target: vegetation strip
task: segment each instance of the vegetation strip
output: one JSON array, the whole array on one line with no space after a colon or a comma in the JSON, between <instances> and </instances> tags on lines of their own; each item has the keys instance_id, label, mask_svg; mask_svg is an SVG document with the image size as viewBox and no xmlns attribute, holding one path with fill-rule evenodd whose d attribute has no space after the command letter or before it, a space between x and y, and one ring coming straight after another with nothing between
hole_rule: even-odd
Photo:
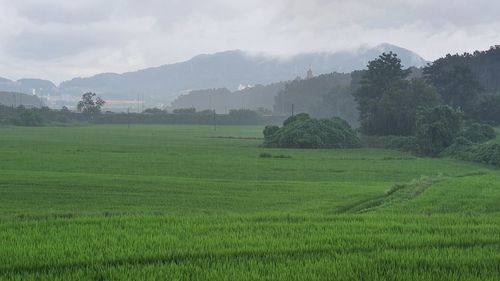
<instances>
[{"instance_id":1,"label":"vegetation strip","mask_svg":"<svg viewBox=\"0 0 500 281\"><path fill-rule=\"evenodd\" d=\"M360 213L369 212L388 204L395 204L400 203L406 200L412 200L421 194L433 184L444 179L441 177L436 177L430 178L426 177L422 177L405 184L396 184L388 190L383 195L372 198L369 198L345 207L340 208L339 213Z\"/></svg>"},{"instance_id":2,"label":"vegetation strip","mask_svg":"<svg viewBox=\"0 0 500 281\"><path fill-rule=\"evenodd\" d=\"M500 242L484 242L480 244L472 243L446 243L438 246L432 245L392 246L388 248L377 248L355 247L347 249L337 248L295 249L291 250L255 251L240 251L221 253L180 254L150 257L133 257L121 259L99 261L85 262L52 264L28 266L19 266L0 268L0 275L35 273L44 273L52 271L72 271L84 268L93 268L112 267L129 266L162 265L167 264L200 263L203 261L213 262L236 261L242 259L256 259L262 261L271 261L283 258L301 259L322 255L330 256L356 254L359 253L367 254L380 251L397 250L403 250L407 251L418 250L430 250L438 248L442 249L449 248L459 248L459 249L492 247L496 248L500 248Z\"/></svg>"}]
</instances>

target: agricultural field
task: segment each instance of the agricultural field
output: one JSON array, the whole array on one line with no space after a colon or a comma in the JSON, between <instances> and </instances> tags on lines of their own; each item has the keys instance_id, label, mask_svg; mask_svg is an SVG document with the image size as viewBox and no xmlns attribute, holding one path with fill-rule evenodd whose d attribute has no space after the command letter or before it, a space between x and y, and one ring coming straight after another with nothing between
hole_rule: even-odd
<instances>
[{"instance_id":1,"label":"agricultural field","mask_svg":"<svg viewBox=\"0 0 500 281\"><path fill-rule=\"evenodd\" d=\"M450 159L421 158L401 152L376 149L319 150L262 149L262 127L236 126L211 127L206 126L82 126L78 127L0 128L0 280L465 280L500 280L500 172L494 168Z\"/></svg>"}]
</instances>

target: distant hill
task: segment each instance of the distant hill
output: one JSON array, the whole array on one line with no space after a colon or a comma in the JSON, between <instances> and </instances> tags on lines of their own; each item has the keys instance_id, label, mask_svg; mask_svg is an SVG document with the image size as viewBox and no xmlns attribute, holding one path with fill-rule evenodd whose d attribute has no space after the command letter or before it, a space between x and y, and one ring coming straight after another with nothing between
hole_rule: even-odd
<instances>
[{"instance_id":1,"label":"distant hill","mask_svg":"<svg viewBox=\"0 0 500 281\"><path fill-rule=\"evenodd\" d=\"M41 100L37 97L32 95L14 92L4 92L0 91L0 104L3 105L8 106L12 106L16 107L22 105L26 107L31 107L33 106L38 107L42 104Z\"/></svg>"},{"instance_id":2,"label":"distant hill","mask_svg":"<svg viewBox=\"0 0 500 281\"><path fill-rule=\"evenodd\" d=\"M58 95L59 90L57 86L53 83L51 81L38 79L22 79L15 81L0 77L0 91L9 92L14 92L27 94L31 95L35 94L39 96L49 96Z\"/></svg>"},{"instance_id":3,"label":"distant hill","mask_svg":"<svg viewBox=\"0 0 500 281\"><path fill-rule=\"evenodd\" d=\"M421 67L428 63L422 57L406 49L388 44L383 44L373 48L363 48L353 52L321 53L314 53L302 54L286 59L280 59L262 55L252 56L238 50L229 51L208 55L200 55L184 62L160 66L122 74L110 73L105 73L86 78L77 78L61 83L59 90L62 94L77 95L87 91L97 92L106 99L133 99L140 95L145 97L146 101L172 101L176 96L191 90L214 88L227 88L234 91L241 85L269 84L274 82L290 80L300 76L305 76L306 71L311 68L315 74L319 74L335 72L348 72L365 68L367 62L375 58L383 52L393 51L399 55L404 65L408 67L412 66Z\"/></svg>"},{"instance_id":4,"label":"distant hill","mask_svg":"<svg viewBox=\"0 0 500 281\"><path fill-rule=\"evenodd\" d=\"M382 53L391 51L397 53L405 66L423 67L427 63L423 58L409 50L388 44L382 44L373 48L361 48L352 52L318 53L312 53L300 54L287 59L283 59L262 55L251 55L239 50L228 51L209 55L199 55L187 61L120 74L114 73L104 73L85 78L76 78L61 83L58 87L49 81L37 79L21 79L16 82L0 77L0 91L19 92L45 96L61 95L79 96L85 92L91 91L97 93L106 99L120 100L142 98L149 104L171 102L178 96L193 90L226 88L233 92L241 85L264 85L284 81L292 80L299 76L304 77L310 67L315 75L336 72L346 73L365 68L368 61L372 60Z\"/></svg>"},{"instance_id":5,"label":"distant hill","mask_svg":"<svg viewBox=\"0 0 500 281\"><path fill-rule=\"evenodd\" d=\"M276 95L284 88L285 82L280 82L267 85L257 85L232 92L226 88L199 90L192 91L187 94L179 95L172 103L172 109L187 108L194 108L199 111L208 110L214 110L218 113L225 113L232 109L249 109L256 110L263 109L272 110Z\"/></svg>"}]
</instances>

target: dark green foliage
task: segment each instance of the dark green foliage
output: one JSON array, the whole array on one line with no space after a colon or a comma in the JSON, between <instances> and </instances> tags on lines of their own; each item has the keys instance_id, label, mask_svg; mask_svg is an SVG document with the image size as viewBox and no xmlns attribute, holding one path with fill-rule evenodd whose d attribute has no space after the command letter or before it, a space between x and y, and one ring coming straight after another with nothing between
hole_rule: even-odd
<instances>
[{"instance_id":1,"label":"dark green foliage","mask_svg":"<svg viewBox=\"0 0 500 281\"><path fill-rule=\"evenodd\" d=\"M105 101L103 100L94 93L90 92L89 92L82 95L82 99L78 102L77 107L78 112L80 112L86 116L91 120L101 113L101 109L102 107L105 103Z\"/></svg>"},{"instance_id":2,"label":"dark green foliage","mask_svg":"<svg viewBox=\"0 0 500 281\"><path fill-rule=\"evenodd\" d=\"M496 134L494 128L489 125L485 124L473 123L472 124L466 127L461 134L462 137L468 140L473 143L481 143L495 138Z\"/></svg>"},{"instance_id":3,"label":"dark green foliage","mask_svg":"<svg viewBox=\"0 0 500 281\"><path fill-rule=\"evenodd\" d=\"M194 108L181 108L177 109L174 109L173 112L175 114L191 114L196 113L196 109Z\"/></svg>"},{"instance_id":4,"label":"dark green foliage","mask_svg":"<svg viewBox=\"0 0 500 281\"><path fill-rule=\"evenodd\" d=\"M460 133L463 115L461 111L456 110L448 106L437 106L430 108L424 108L418 111L417 118L417 122L416 141L418 145L418 152L425 155L436 156L454 142L456 136Z\"/></svg>"},{"instance_id":5,"label":"dark green foliage","mask_svg":"<svg viewBox=\"0 0 500 281\"><path fill-rule=\"evenodd\" d=\"M19 124L16 125L25 126L34 127L43 125L43 121L41 117L36 111L30 110L23 110L19 117Z\"/></svg>"},{"instance_id":6,"label":"dark green foliage","mask_svg":"<svg viewBox=\"0 0 500 281\"><path fill-rule=\"evenodd\" d=\"M339 118L327 119L312 119L307 114L303 113L291 117L284 121L284 125L272 134L265 135L265 139L264 146L271 147L294 148L351 148L359 146L360 141L356 133L347 122Z\"/></svg>"},{"instance_id":7,"label":"dark green foliage","mask_svg":"<svg viewBox=\"0 0 500 281\"><path fill-rule=\"evenodd\" d=\"M473 110L472 115L475 120L477 120L494 125L500 125L500 94L495 94L493 95L488 95L482 96L477 104Z\"/></svg>"},{"instance_id":8,"label":"dark green foliage","mask_svg":"<svg viewBox=\"0 0 500 281\"><path fill-rule=\"evenodd\" d=\"M27 108L22 106L16 107L9 107L0 105L0 125L30 126L41 126L47 124L54 124L76 122L83 122L88 118L82 114L73 112L66 109L58 110L52 110L47 107L37 108Z\"/></svg>"},{"instance_id":9,"label":"dark green foliage","mask_svg":"<svg viewBox=\"0 0 500 281\"><path fill-rule=\"evenodd\" d=\"M305 113L299 113L299 114L292 116L286 119L283 123L284 126L286 126L293 122L298 121L302 121L310 119L310 118L309 114Z\"/></svg>"},{"instance_id":10,"label":"dark green foliage","mask_svg":"<svg viewBox=\"0 0 500 281\"><path fill-rule=\"evenodd\" d=\"M261 158L270 158L283 159L287 159L291 158L291 156L282 154L275 155L269 154L271 153L263 152L265 153L260 153L259 156Z\"/></svg>"},{"instance_id":11,"label":"dark green foliage","mask_svg":"<svg viewBox=\"0 0 500 281\"><path fill-rule=\"evenodd\" d=\"M460 140L455 143L443 152L441 156L447 156L463 160L496 166L500 166L500 143L494 143L474 144L464 138L460 138Z\"/></svg>"},{"instance_id":12,"label":"dark green foliage","mask_svg":"<svg viewBox=\"0 0 500 281\"><path fill-rule=\"evenodd\" d=\"M500 91L500 64L498 63L500 60L500 47L494 47L486 51L477 51L472 54L468 53L451 55L448 55L433 62L430 66L425 69L426 74L431 76L432 81L438 82L442 85L446 85L447 79L456 79L453 77L445 77L457 67L469 68L474 78L479 84L481 89L488 93L496 93ZM472 90L476 91L480 88L472 89Z\"/></svg>"},{"instance_id":13,"label":"dark green foliage","mask_svg":"<svg viewBox=\"0 0 500 281\"><path fill-rule=\"evenodd\" d=\"M269 153L260 153L259 156L261 158L270 158L273 156Z\"/></svg>"},{"instance_id":14,"label":"dark green foliage","mask_svg":"<svg viewBox=\"0 0 500 281\"><path fill-rule=\"evenodd\" d=\"M354 93L360 112L361 129L363 133L370 135L402 135L406 136L414 134L416 121L417 109L423 106L433 106L437 104L438 98L434 89L421 80L406 80L411 71L403 70L400 59L393 53L388 54L384 53L377 59L369 62L367 71L363 73L360 88Z\"/></svg>"},{"instance_id":15,"label":"dark green foliage","mask_svg":"<svg viewBox=\"0 0 500 281\"><path fill-rule=\"evenodd\" d=\"M377 148L392 149L413 152L417 151L417 144L414 136L369 136L363 135L362 140L362 145L365 147Z\"/></svg>"},{"instance_id":16,"label":"dark green foliage","mask_svg":"<svg viewBox=\"0 0 500 281\"><path fill-rule=\"evenodd\" d=\"M468 115L473 112L474 103L478 98L481 91L481 87L474 74L469 67L462 65L458 65L454 66L449 69L443 69L439 63L428 67L425 71L427 79L437 90L444 103L456 108L461 108Z\"/></svg>"},{"instance_id":17,"label":"dark green foliage","mask_svg":"<svg viewBox=\"0 0 500 281\"><path fill-rule=\"evenodd\" d=\"M447 156L463 160L493 165L500 166L500 146L496 143L484 143L496 137L496 133L492 127L488 125L473 123L464 129L460 135L455 139L454 143L441 153L442 156Z\"/></svg>"},{"instance_id":18,"label":"dark green foliage","mask_svg":"<svg viewBox=\"0 0 500 281\"><path fill-rule=\"evenodd\" d=\"M451 55L438 59L425 69L425 73L428 80L438 89L438 93L443 97L443 101L449 104L462 107L467 118L471 118L483 122L487 122L493 124L500 124L500 97L497 96L500 90L500 49L497 45L486 51Z\"/></svg>"},{"instance_id":19,"label":"dark green foliage","mask_svg":"<svg viewBox=\"0 0 500 281\"><path fill-rule=\"evenodd\" d=\"M291 156L282 154L277 154L279 155L273 155L273 158L282 159L287 159L292 158Z\"/></svg>"},{"instance_id":20,"label":"dark green foliage","mask_svg":"<svg viewBox=\"0 0 500 281\"><path fill-rule=\"evenodd\" d=\"M395 53L390 52L381 54L378 59L373 60L368 63L368 71L364 73L363 77L361 82L362 86L369 86L372 91L371 93L374 97L382 95L384 90L390 88L393 83L400 80L407 78L411 71L407 70L404 70L400 60Z\"/></svg>"},{"instance_id":21,"label":"dark green foliage","mask_svg":"<svg viewBox=\"0 0 500 281\"><path fill-rule=\"evenodd\" d=\"M279 130L279 126L271 125L269 125L265 127L263 132L264 136L264 138L268 138L270 137Z\"/></svg>"},{"instance_id":22,"label":"dark green foliage","mask_svg":"<svg viewBox=\"0 0 500 281\"><path fill-rule=\"evenodd\" d=\"M491 165L500 166L500 144L498 143L486 143L488 144L484 144L472 147L470 149L472 157L472 160L476 162L483 163Z\"/></svg>"},{"instance_id":23,"label":"dark green foliage","mask_svg":"<svg viewBox=\"0 0 500 281\"><path fill-rule=\"evenodd\" d=\"M167 112L159 108L147 108L147 109L143 111L143 113L148 114L161 114Z\"/></svg>"},{"instance_id":24,"label":"dark green foliage","mask_svg":"<svg viewBox=\"0 0 500 281\"><path fill-rule=\"evenodd\" d=\"M456 158L464 160L473 160L470 156L471 153L470 148L472 147L473 143L473 142L462 136L458 136L455 140L453 144L448 147L440 153L440 156L447 156Z\"/></svg>"}]
</instances>

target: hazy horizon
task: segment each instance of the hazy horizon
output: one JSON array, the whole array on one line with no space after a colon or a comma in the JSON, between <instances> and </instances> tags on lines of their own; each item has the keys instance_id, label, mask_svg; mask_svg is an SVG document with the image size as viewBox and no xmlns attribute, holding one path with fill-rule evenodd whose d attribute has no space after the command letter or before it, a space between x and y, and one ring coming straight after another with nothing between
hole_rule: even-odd
<instances>
[{"instance_id":1,"label":"hazy horizon","mask_svg":"<svg viewBox=\"0 0 500 281\"><path fill-rule=\"evenodd\" d=\"M500 8L500 2L484 0L477 1L471 6L468 1L444 1L437 3L429 0L417 1L335 1L315 0L311 1L281 0L269 2L258 0L241 3L227 0L206 1L120 1L116 0L104 1L20 1L0 0L0 77L16 80L22 78L37 78L50 80L56 83L75 77L84 77L105 72L120 73L183 61L199 54L207 54L235 49L284 57L306 52L352 50L364 45L371 46L386 42L411 50L428 60L433 60L448 53L459 53L485 49L500 42L500 35L494 31L500 26L496 13Z\"/></svg>"}]
</instances>

